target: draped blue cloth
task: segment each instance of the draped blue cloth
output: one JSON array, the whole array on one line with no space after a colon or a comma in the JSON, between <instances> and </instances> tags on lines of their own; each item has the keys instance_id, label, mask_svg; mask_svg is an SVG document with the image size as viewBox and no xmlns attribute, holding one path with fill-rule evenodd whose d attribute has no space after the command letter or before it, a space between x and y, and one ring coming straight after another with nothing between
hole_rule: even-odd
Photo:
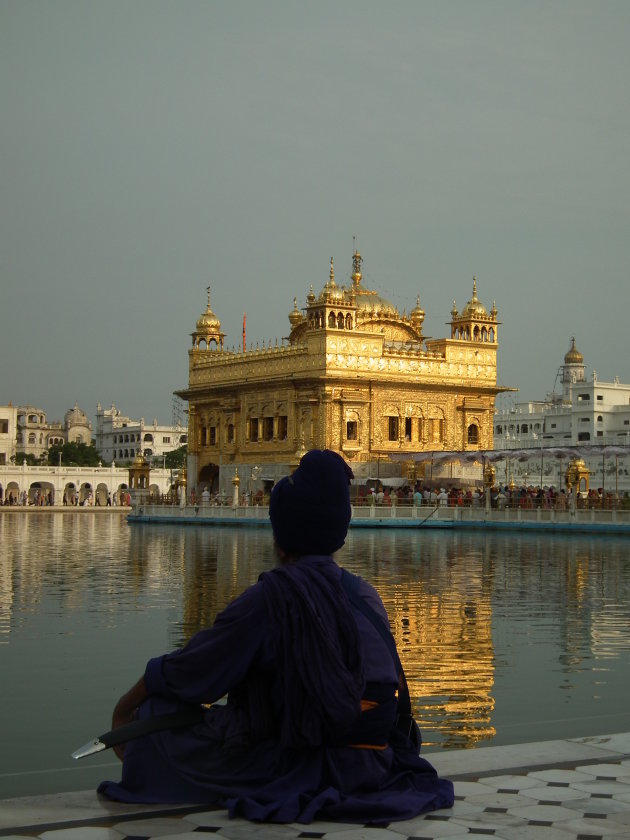
<instances>
[{"instance_id":1,"label":"draped blue cloth","mask_svg":"<svg viewBox=\"0 0 630 840\"><path fill-rule=\"evenodd\" d=\"M213 626L195 635L184 649L150 660L144 673L150 697L138 710L141 718L172 712L192 704L213 703L201 723L188 729L158 732L127 743L121 782L102 782L98 792L110 798L127 802L215 804L227 808L230 814L258 821L310 823L314 818L377 824L407 819L424 812L453 805L453 784L438 777L434 769L393 726L397 677L392 659L380 635L366 618L351 606L341 586L341 571L331 557L306 557L266 573L218 616ZM360 594L386 618L380 597L370 585L361 580ZM361 698L379 702L373 711L361 713ZM381 749L358 748L352 744L385 744ZM225 706L214 703L226 693L229 697Z\"/></svg>"}]
</instances>

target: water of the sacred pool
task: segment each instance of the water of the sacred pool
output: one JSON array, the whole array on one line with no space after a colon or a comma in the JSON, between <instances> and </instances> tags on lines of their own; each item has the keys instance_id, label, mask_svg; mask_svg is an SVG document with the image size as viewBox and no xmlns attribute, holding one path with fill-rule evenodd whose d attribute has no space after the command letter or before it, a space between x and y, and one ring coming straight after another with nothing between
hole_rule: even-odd
<instances>
[{"instance_id":1,"label":"water of the sacred pool","mask_svg":"<svg viewBox=\"0 0 630 840\"><path fill-rule=\"evenodd\" d=\"M415 530L352 529L336 560L377 587L385 604L407 676L415 713L423 731L424 752L630 731L630 566L626 538L471 532L422 528ZM275 562L270 528L264 526L239 528L128 524L121 515L0 513L0 716L3 732L0 754L0 797L91 788L104 778L119 778L119 764L110 750L77 762L69 757L73 750L109 728L115 700L142 674L146 659L183 645L196 631L211 624L217 613Z\"/></svg>"}]
</instances>

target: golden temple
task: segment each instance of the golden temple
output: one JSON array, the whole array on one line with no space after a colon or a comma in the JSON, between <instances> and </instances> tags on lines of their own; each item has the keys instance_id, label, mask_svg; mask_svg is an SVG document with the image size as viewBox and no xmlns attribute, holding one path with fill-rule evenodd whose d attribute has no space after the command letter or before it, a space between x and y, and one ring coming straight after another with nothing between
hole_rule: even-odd
<instances>
[{"instance_id":1,"label":"golden temple","mask_svg":"<svg viewBox=\"0 0 630 840\"><path fill-rule=\"evenodd\" d=\"M361 254L354 250L349 284L337 285L332 258L328 277L318 295L310 288L302 308L295 303L289 315L290 335L278 344L247 349L227 350L220 320L211 309L209 289L207 307L197 321L189 351L189 385L177 395L189 402L189 488L204 482L217 490L220 467L257 464L277 477L289 471L303 451L314 447L335 449L367 476L371 465L386 462L392 453L427 451L492 449L494 398L503 388L497 387L498 320L495 303L489 313L478 298L475 278L471 298L460 312L452 302L449 338L428 338L423 335L424 312L418 300L408 316L363 283Z\"/></svg>"}]
</instances>

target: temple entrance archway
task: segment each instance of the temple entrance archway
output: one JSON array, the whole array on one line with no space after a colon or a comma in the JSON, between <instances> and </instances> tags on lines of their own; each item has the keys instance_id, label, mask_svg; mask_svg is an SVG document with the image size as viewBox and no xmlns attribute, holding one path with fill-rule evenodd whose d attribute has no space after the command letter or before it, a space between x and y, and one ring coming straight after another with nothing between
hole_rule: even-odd
<instances>
[{"instance_id":1,"label":"temple entrance archway","mask_svg":"<svg viewBox=\"0 0 630 840\"><path fill-rule=\"evenodd\" d=\"M206 465L200 470L197 483L198 485L197 489L200 491L207 486L211 494L218 492L219 488L219 466L212 463Z\"/></svg>"}]
</instances>

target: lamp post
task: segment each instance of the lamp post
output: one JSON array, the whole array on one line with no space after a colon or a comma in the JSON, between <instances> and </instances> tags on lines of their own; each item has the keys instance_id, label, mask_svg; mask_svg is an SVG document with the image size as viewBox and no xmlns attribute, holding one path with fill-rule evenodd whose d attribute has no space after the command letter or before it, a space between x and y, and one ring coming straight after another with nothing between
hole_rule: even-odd
<instances>
[{"instance_id":1,"label":"lamp post","mask_svg":"<svg viewBox=\"0 0 630 840\"><path fill-rule=\"evenodd\" d=\"M233 494L232 507L234 508L238 507L239 499L239 492L240 478L238 475L238 468L236 468L234 476L232 479L233 490Z\"/></svg>"},{"instance_id":2,"label":"lamp post","mask_svg":"<svg viewBox=\"0 0 630 840\"><path fill-rule=\"evenodd\" d=\"M485 489L485 506L486 512L490 512L491 502L491 489L494 484L495 476L495 469L490 462L484 459L483 474L483 481Z\"/></svg>"}]
</instances>

